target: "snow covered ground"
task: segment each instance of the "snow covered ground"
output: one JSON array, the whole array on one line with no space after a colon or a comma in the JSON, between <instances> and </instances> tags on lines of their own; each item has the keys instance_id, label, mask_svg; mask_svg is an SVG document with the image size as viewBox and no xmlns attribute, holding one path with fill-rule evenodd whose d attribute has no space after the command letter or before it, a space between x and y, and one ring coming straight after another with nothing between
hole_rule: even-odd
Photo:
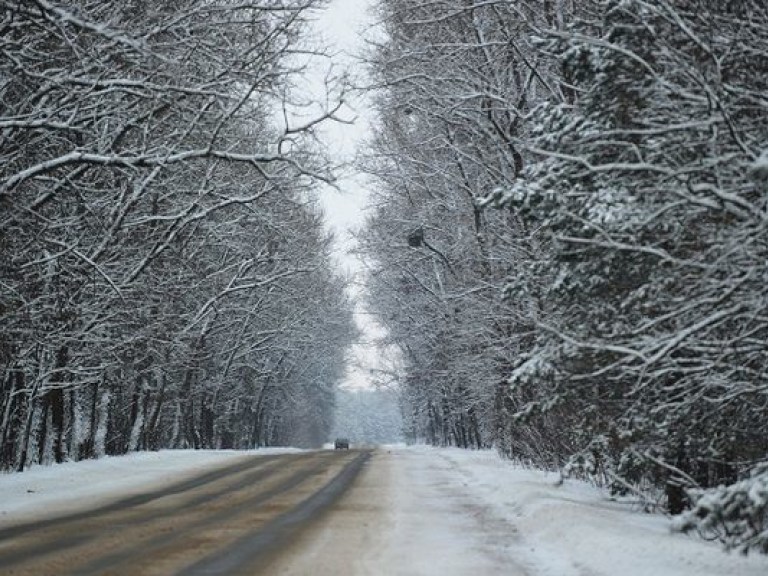
<instances>
[{"instance_id":1,"label":"snow covered ground","mask_svg":"<svg viewBox=\"0 0 768 576\"><path fill-rule=\"evenodd\" d=\"M372 517L368 534L358 535L366 550L351 548L350 554L366 560L349 573L378 575L515 574L555 576L763 576L768 573L768 557L743 557L724 553L717 544L704 542L695 537L670 533L668 518L633 511L630 504L611 501L587 484L569 481L557 487L555 475L522 469L487 451L474 452L423 447L388 447L379 451L358 485L374 489L353 491L349 499L360 514L361 506L354 498L365 497L365 514L380 514L379 520ZM24 473L0 475L0 525L68 511L122 497L236 461L243 453L227 451L163 451L34 469ZM326 532L318 541L315 553L341 550L326 545L336 529L343 529L344 523L331 517ZM275 454L276 450L261 450L256 454ZM340 512L352 505L341 503Z\"/></svg>"},{"instance_id":2,"label":"snow covered ground","mask_svg":"<svg viewBox=\"0 0 768 576\"><path fill-rule=\"evenodd\" d=\"M644 514L632 509L631 504L611 501L600 491L582 482L568 481L557 487L557 475L519 468L501 459L493 452L415 448L426 455L436 454L446 463L446 467L476 504L491 521L501 521L515 527L519 538L503 544L531 575L567 576L765 576L768 572L768 557L725 554L717 543L706 542L694 536L671 533L669 519L659 515Z\"/></svg>"},{"instance_id":3,"label":"snow covered ground","mask_svg":"<svg viewBox=\"0 0 768 576\"><path fill-rule=\"evenodd\" d=\"M277 454L300 451L292 448L272 448L253 451L213 450L206 451L184 450L164 450L156 452L133 453L125 456L73 462L50 466L36 466L22 473L12 473L0 474L0 527L7 524L23 522L97 506L153 487L160 487L183 480L219 466L231 464L247 456Z\"/></svg>"}]
</instances>

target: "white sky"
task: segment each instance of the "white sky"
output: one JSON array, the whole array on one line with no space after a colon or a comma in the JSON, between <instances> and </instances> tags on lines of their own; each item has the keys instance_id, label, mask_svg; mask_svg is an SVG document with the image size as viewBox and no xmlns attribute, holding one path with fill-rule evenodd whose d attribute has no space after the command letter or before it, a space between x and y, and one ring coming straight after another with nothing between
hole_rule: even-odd
<instances>
[{"instance_id":1,"label":"white sky","mask_svg":"<svg viewBox=\"0 0 768 576\"><path fill-rule=\"evenodd\" d=\"M351 233L361 228L365 220L365 208L369 200L366 178L351 167L341 171L337 189L325 187L320 198L326 217L328 228L334 233L336 246L335 255L343 271L353 277L352 297L356 299L355 320L362 332L361 341L352 348L352 359L344 385L348 387L365 387L371 385L373 377L381 367L379 352L371 342L385 334L364 309L358 297L362 280L362 264L349 252L356 245ZM357 58L364 47L362 36L372 23L370 11L376 0L331 0L325 9L318 13L315 29L316 41L327 48L333 55L330 61L319 59L314 63L310 81L319 98L323 98L323 80L329 72L337 75L343 73L359 78L365 71ZM348 104L339 115L352 124L327 122L319 133L335 160L351 161L368 136L370 128L370 114L363 96L349 95Z\"/></svg>"},{"instance_id":2,"label":"white sky","mask_svg":"<svg viewBox=\"0 0 768 576\"><path fill-rule=\"evenodd\" d=\"M360 37L369 24L368 11L374 0L332 0L326 9L321 12L316 23L316 29L321 38L319 40L333 52L332 62L318 62L318 74L321 78L332 63L337 73L346 72L355 76L362 74L361 65L354 57L364 47ZM364 210L368 199L364 177L351 169L344 172L338 184L341 191L327 189L321 197L329 226L336 234L340 250L339 256L344 265L356 270L358 265L343 254L351 245L348 237L350 231L360 227L364 220ZM334 157L351 160L368 135L369 127L369 118L363 101L353 95L349 98L350 106L344 108L341 115L345 120L353 120L352 124L329 122L324 125L322 133Z\"/></svg>"}]
</instances>

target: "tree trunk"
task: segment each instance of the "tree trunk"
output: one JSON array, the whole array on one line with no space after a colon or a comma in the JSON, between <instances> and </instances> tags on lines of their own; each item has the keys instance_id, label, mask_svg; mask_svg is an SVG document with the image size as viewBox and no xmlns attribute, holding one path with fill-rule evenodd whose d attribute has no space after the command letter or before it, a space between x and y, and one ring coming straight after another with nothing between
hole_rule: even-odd
<instances>
[{"instance_id":1,"label":"tree trunk","mask_svg":"<svg viewBox=\"0 0 768 576\"><path fill-rule=\"evenodd\" d=\"M24 428L22 434L21 452L17 466L17 471L21 472L25 469L29 456L29 444L31 439L35 410L35 404L40 385L39 377L33 387L27 396L27 409Z\"/></svg>"},{"instance_id":2,"label":"tree trunk","mask_svg":"<svg viewBox=\"0 0 768 576\"><path fill-rule=\"evenodd\" d=\"M67 456L65 437L65 410L64 393L62 388L55 388L48 393L51 412L51 422L52 428L51 432L54 438L53 443L53 454L56 463L61 463L65 461Z\"/></svg>"},{"instance_id":3,"label":"tree trunk","mask_svg":"<svg viewBox=\"0 0 768 576\"><path fill-rule=\"evenodd\" d=\"M43 462L48 429L48 414L50 413L51 428L50 432L53 436L53 455L56 463L63 463L66 458L65 427L65 413L63 383L65 379L62 371L68 361L68 348L64 345L56 352L55 371L50 380L52 387L45 395L43 402L43 413L41 423L42 427L40 437L39 452L40 456L39 461Z\"/></svg>"},{"instance_id":4,"label":"tree trunk","mask_svg":"<svg viewBox=\"0 0 768 576\"><path fill-rule=\"evenodd\" d=\"M2 433L0 440L0 465L3 469L12 467L14 462L17 450L16 443L20 426L18 422L19 414L17 413L21 404L19 399L24 386L25 376L23 370L17 370L9 372L7 391L7 400L3 410Z\"/></svg>"},{"instance_id":5,"label":"tree trunk","mask_svg":"<svg viewBox=\"0 0 768 576\"><path fill-rule=\"evenodd\" d=\"M88 459L96 457L96 437L98 432L99 422L99 403L100 387L98 383L94 383L92 387L92 395L90 409L90 414L88 436L86 440L80 445L78 457L81 459Z\"/></svg>"},{"instance_id":6,"label":"tree trunk","mask_svg":"<svg viewBox=\"0 0 768 576\"><path fill-rule=\"evenodd\" d=\"M45 450L48 437L48 426L50 402L49 395L45 394L41 401L41 410L39 428L37 436L37 462L41 464L45 461Z\"/></svg>"},{"instance_id":7,"label":"tree trunk","mask_svg":"<svg viewBox=\"0 0 768 576\"><path fill-rule=\"evenodd\" d=\"M688 500L683 487L682 479L676 478L671 472L667 479L665 489L667 500L668 511L673 515L681 514L688 506ZM686 457L685 449L682 439L678 445L675 460L675 467L687 474L689 468Z\"/></svg>"},{"instance_id":8,"label":"tree trunk","mask_svg":"<svg viewBox=\"0 0 768 576\"><path fill-rule=\"evenodd\" d=\"M158 436L157 428L165 397L165 383L164 380L157 397L153 411L148 423L145 427L144 444L144 448L148 450L158 450L160 446L160 440Z\"/></svg>"},{"instance_id":9,"label":"tree trunk","mask_svg":"<svg viewBox=\"0 0 768 576\"><path fill-rule=\"evenodd\" d=\"M214 425L215 415L212 408L213 398L205 395L201 402L201 427L200 425L201 443L202 447L208 449L213 448L214 438Z\"/></svg>"}]
</instances>

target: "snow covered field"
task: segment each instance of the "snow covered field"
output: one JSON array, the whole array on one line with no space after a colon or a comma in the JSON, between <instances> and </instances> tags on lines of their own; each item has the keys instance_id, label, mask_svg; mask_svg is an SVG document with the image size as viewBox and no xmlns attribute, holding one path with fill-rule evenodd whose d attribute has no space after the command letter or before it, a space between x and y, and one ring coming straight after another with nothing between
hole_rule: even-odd
<instances>
[{"instance_id":1,"label":"snow covered field","mask_svg":"<svg viewBox=\"0 0 768 576\"><path fill-rule=\"evenodd\" d=\"M367 494L373 507L385 508L380 522L373 522L365 541L369 550L352 549L351 554L370 560L362 573L387 575L518 574L552 576L763 576L768 573L768 557L726 555L717 544L704 542L694 537L670 533L668 518L633 511L629 504L610 501L598 491L582 483L569 481L556 487L557 476L519 468L492 453L418 447L389 447L379 450L382 474L372 468L369 475L378 477L381 498ZM217 466L233 463L245 454L231 451L163 451L34 469L24 473L0 475L0 526L82 508L182 479ZM255 453L272 454L290 450L263 450Z\"/></svg>"}]
</instances>

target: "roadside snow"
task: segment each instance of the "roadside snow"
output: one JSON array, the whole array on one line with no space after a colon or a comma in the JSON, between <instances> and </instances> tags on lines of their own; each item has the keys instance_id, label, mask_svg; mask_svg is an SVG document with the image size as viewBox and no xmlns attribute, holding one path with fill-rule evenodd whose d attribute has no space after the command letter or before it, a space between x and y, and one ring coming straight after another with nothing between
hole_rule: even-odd
<instances>
[{"instance_id":1,"label":"roadside snow","mask_svg":"<svg viewBox=\"0 0 768 576\"><path fill-rule=\"evenodd\" d=\"M525 576L536 574L528 571L523 557L518 554L515 545L518 540L517 527L495 513L495 509L484 506L467 480L463 465L445 458L451 451L423 448L389 449L390 509L386 514L388 531L380 539L381 547L375 568L364 574L407 576L448 576L483 575Z\"/></svg>"},{"instance_id":2,"label":"roadside snow","mask_svg":"<svg viewBox=\"0 0 768 576\"><path fill-rule=\"evenodd\" d=\"M30 521L42 517L50 517L97 506L138 492L180 481L205 471L235 463L240 459L248 456L276 454L300 451L292 448L270 448L251 451L213 450L163 450L156 452L140 452L118 457L106 457L101 459L34 467L22 473L10 473L0 474L0 525Z\"/></svg>"},{"instance_id":3,"label":"roadside snow","mask_svg":"<svg viewBox=\"0 0 768 576\"><path fill-rule=\"evenodd\" d=\"M644 514L631 508L631 504L611 501L599 490L583 482L567 481L561 486L556 485L557 475L519 468L492 452L422 448L412 449L422 452L425 458L440 457L454 469L456 480L489 518L499 518L516 527L517 536L511 543L514 552L530 574L545 576L765 576L768 572L768 558L758 555L747 557L724 553L717 543L706 542L696 537L671 533L669 519L659 515Z\"/></svg>"}]
</instances>

